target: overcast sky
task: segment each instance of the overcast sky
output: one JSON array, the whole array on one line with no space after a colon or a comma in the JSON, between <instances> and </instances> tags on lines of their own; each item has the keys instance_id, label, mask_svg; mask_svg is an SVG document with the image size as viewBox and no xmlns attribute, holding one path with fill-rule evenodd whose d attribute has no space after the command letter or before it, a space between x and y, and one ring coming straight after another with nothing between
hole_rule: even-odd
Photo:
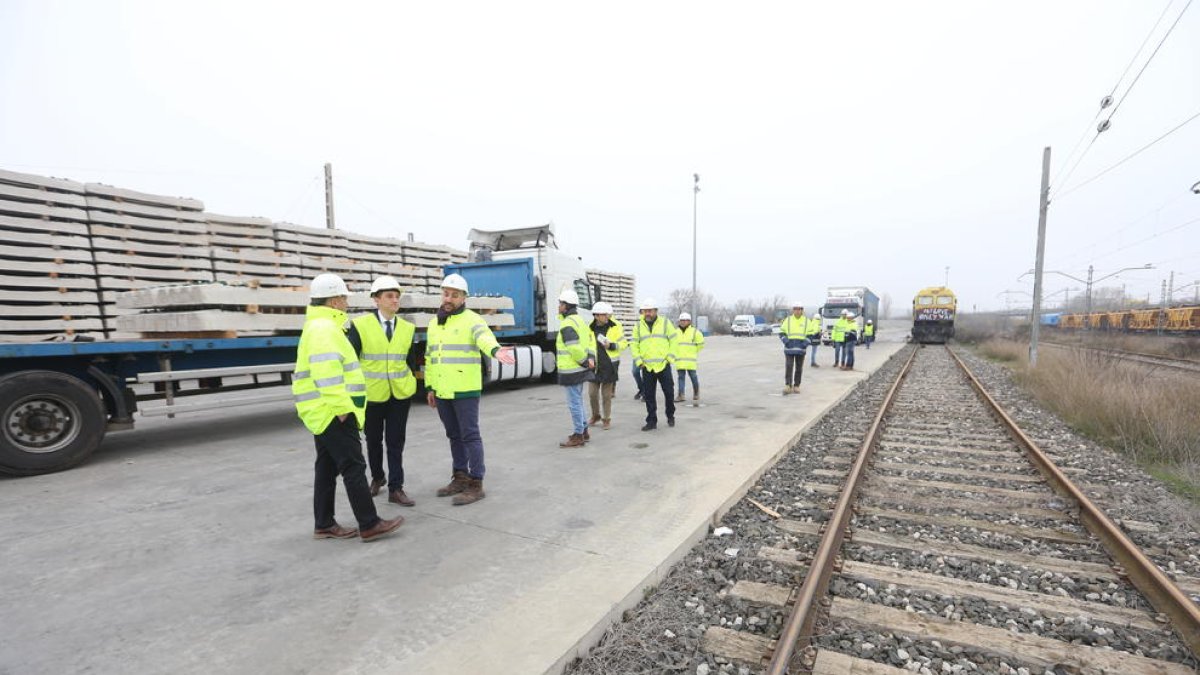
<instances>
[{"instance_id":1,"label":"overcast sky","mask_svg":"<svg viewBox=\"0 0 1200 675\"><path fill-rule=\"evenodd\" d=\"M1189 8L1131 90L1129 85L1189 0L821 3L612 2L298 3L59 2L3 0L0 14L0 167L201 199L210 211L324 226L322 165L333 162L338 226L348 230L466 247L466 230L555 223L561 245L594 267L637 274L640 295L664 296L692 279L692 173L699 173L699 286L724 301L781 294L817 304L827 285L865 284L904 308L918 288L948 280L968 308L1028 304L1032 278L1017 281L1034 261L1042 148L1052 145L1055 200L1050 207L1046 267L1084 278L1091 263L1098 278L1123 267L1152 263L1158 269L1126 273L1101 283L1157 300L1161 281L1174 269L1177 288L1200 279L1200 197L1189 190L1200 178L1200 118L1091 183L1067 192L1200 112L1200 8ZM1120 105L1107 132L1095 135L1098 102L1115 89ZM1089 149L1069 176L1065 160L1081 138ZM1051 274L1046 293L1083 285Z\"/></svg>"}]
</instances>

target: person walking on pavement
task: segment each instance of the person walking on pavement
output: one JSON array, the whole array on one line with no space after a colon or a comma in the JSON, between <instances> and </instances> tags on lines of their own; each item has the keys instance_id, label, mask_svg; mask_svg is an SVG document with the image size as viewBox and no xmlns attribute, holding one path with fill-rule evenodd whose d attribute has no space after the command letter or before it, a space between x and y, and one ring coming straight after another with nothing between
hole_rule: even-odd
<instances>
[{"instance_id":1,"label":"person walking on pavement","mask_svg":"<svg viewBox=\"0 0 1200 675\"><path fill-rule=\"evenodd\" d=\"M705 339L702 333L692 325L692 317L687 311L680 314L678 323L679 335L675 363L678 374L678 384L676 402L683 402L686 397L686 376L690 378L693 388L693 400L698 402L700 391L697 374L698 364L698 357L705 344Z\"/></svg>"},{"instance_id":2,"label":"person walking on pavement","mask_svg":"<svg viewBox=\"0 0 1200 675\"><path fill-rule=\"evenodd\" d=\"M843 365L844 329L845 325L843 322L849 310L842 310L840 317L834 323L830 328L831 340L834 349L835 357L835 367L842 369Z\"/></svg>"},{"instance_id":3,"label":"person walking on pavement","mask_svg":"<svg viewBox=\"0 0 1200 675\"><path fill-rule=\"evenodd\" d=\"M631 350L635 364L640 369L643 385L642 392L647 411L646 422L641 431L651 431L656 429L658 420L656 394L656 384L663 390L667 422L670 427L675 427L675 409L671 365L675 359L679 333L675 326L664 317L658 316L658 304L652 299L646 298L641 305L641 318L635 323L631 345Z\"/></svg>"},{"instance_id":4,"label":"person walking on pavement","mask_svg":"<svg viewBox=\"0 0 1200 675\"><path fill-rule=\"evenodd\" d=\"M386 520L379 517L371 497L365 474L366 468L359 433L365 417L366 385L359 361L343 330L347 317L349 291L340 276L326 273L315 276L310 286L310 303L297 349L296 363L292 375L292 392L298 416L314 437L316 456L314 467L314 539L360 537L364 541L371 541L394 531L404 523L403 517ZM358 529L342 527L335 520L336 478L340 474L358 525Z\"/></svg>"},{"instance_id":5,"label":"person walking on pavement","mask_svg":"<svg viewBox=\"0 0 1200 675\"><path fill-rule=\"evenodd\" d=\"M846 311L845 316L840 321L843 337L842 364L841 370L853 370L854 366L854 350L858 340L858 325L855 316Z\"/></svg>"},{"instance_id":6,"label":"person walking on pavement","mask_svg":"<svg viewBox=\"0 0 1200 675\"><path fill-rule=\"evenodd\" d=\"M593 425L602 420L602 429L610 430L612 399L615 393L615 384L619 378L620 354L625 347L624 328L613 317L613 307L607 302L600 301L593 304L592 311L594 319L590 326L597 342L597 355L595 379L588 384L591 415L589 424Z\"/></svg>"},{"instance_id":7,"label":"person walking on pavement","mask_svg":"<svg viewBox=\"0 0 1200 675\"><path fill-rule=\"evenodd\" d=\"M427 328L426 365L425 379L428 405L437 410L450 443L452 462L451 482L437 491L438 497L453 496L452 504L456 506L471 504L484 498L483 479L485 474L484 451L479 425L479 407L482 388L482 355L490 356L505 364L516 363L511 347L501 347L489 327L478 314L466 308L468 283L460 274L449 274L441 283L442 301L436 316Z\"/></svg>"},{"instance_id":8,"label":"person walking on pavement","mask_svg":"<svg viewBox=\"0 0 1200 675\"><path fill-rule=\"evenodd\" d=\"M556 340L556 358L557 382L565 388L568 407L573 426L573 433L558 447L567 448L580 447L590 440L583 399L584 384L594 377L595 362L597 357L595 335L577 311L579 298L575 290L565 287L559 295L558 317L559 325Z\"/></svg>"},{"instance_id":9,"label":"person walking on pavement","mask_svg":"<svg viewBox=\"0 0 1200 675\"><path fill-rule=\"evenodd\" d=\"M867 320L866 325L864 328L864 336L865 348L869 350L875 339L875 326L872 320Z\"/></svg>"},{"instance_id":10,"label":"person walking on pavement","mask_svg":"<svg viewBox=\"0 0 1200 675\"><path fill-rule=\"evenodd\" d=\"M792 314L784 319L780 326L780 339L784 346L785 360L785 385L782 395L799 394L808 340L807 332L809 323L804 314L804 308L798 303L793 303Z\"/></svg>"},{"instance_id":11,"label":"person walking on pavement","mask_svg":"<svg viewBox=\"0 0 1200 675\"><path fill-rule=\"evenodd\" d=\"M381 276L372 283L370 293L377 311L356 317L351 323L347 336L360 360L367 387L367 400L364 430L368 461L372 477L370 493L375 497L383 486L387 485L389 502L410 507L416 504L404 491L403 455L411 398L416 393L416 380L407 362L415 330L415 325L398 316L402 292L399 282L391 276ZM387 471L385 475L383 463L385 439L387 450Z\"/></svg>"},{"instance_id":12,"label":"person walking on pavement","mask_svg":"<svg viewBox=\"0 0 1200 675\"><path fill-rule=\"evenodd\" d=\"M813 313L810 319L808 319L806 333L810 344L811 352L811 360L810 365L814 368L819 368L816 358L817 347L821 344L822 334L822 327L821 318L819 313Z\"/></svg>"}]
</instances>

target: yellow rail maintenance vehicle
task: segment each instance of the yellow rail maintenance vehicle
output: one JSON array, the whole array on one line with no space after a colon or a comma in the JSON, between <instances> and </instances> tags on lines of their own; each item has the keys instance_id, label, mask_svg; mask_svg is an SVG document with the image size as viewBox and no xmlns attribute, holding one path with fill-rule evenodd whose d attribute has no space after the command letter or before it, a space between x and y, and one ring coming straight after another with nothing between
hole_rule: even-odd
<instances>
[{"instance_id":1,"label":"yellow rail maintenance vehicle","mask_svg":"<svg viewBox=\"0 0 1200 675\"><path fill-rule=\"evenodd\" d=\"M954 336L954 323L957 307L957 298L948 287L929 287L919 290L913 301L913 318L912 339L919 343L944 343Z\"/></svg>"}]
</instances>

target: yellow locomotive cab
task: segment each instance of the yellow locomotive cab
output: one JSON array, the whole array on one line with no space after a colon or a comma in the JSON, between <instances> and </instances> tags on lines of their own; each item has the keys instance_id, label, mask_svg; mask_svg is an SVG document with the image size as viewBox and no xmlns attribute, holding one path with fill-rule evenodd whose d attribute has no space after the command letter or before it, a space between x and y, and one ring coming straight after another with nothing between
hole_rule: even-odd
<instances>
[{"instance_id":1,"label":"yellow locomotive cab","mask_svg":"<svg viewBox=\"0 0 1200 675\"><path fill-rule=\"evenodd\" d=\"M954 336L954 324L957 308L957 300L955 294L948 287L927 287L919 291L913 301L913 320L912 337L914 341L921 343L944 343Z\"/></svg>"}]
</instances>

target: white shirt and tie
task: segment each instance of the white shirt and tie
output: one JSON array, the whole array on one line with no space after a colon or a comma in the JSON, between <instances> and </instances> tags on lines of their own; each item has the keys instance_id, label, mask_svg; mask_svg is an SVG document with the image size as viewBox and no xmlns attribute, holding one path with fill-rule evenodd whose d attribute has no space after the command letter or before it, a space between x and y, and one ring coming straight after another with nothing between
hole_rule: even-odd
<instances>
[{"instance_id":1,"label":"white shirt and tie","mask_svg":"<svg viewBox=\"0 0 1200 675\"><path fill-rule=\"evenodd\" d=\"M382 314L377 311L377 315L384 328L386 338L390 344L392 338L394 329L394 319L384 319Z\"/></svg>"}]
</instances>

